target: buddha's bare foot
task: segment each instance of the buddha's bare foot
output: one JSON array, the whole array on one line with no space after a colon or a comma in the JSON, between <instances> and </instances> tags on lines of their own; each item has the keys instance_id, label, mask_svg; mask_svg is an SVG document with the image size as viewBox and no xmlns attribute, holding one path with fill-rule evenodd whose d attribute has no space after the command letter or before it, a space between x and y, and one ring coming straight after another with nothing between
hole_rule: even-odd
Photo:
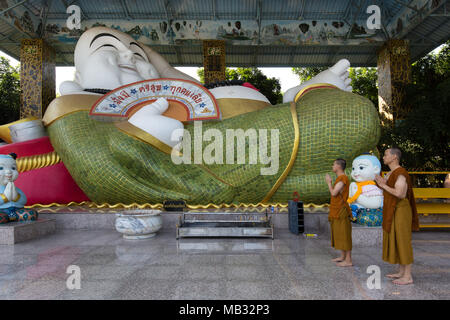
<instances>
[{"instance_id":1,"label":"buddha's bare foot","mask_svg":"<svg viewBox=\"0 0 450 320\"><path fill-rule=\"evenodd\" d=\"M309 80L305 82L298 86L291 88L284 93L283 98L283 103L293 101L298 92L305 87L309 85L316 84L320 84L324 83L333 85L337 87L342 90L350 92L352 91L351 83L351 79L349 77L349 72L350 62L346 59L341 59L334 65L328 69L320 73Z\"/></svg>"},{"instance_id":2,"label":"buddha's bare foot","mask_svg":"<svg viewBox=\"0 0 450 320\"><path fill-rule=\"evenodd\" d=\"M413 284L413 279L410 277L401 277L401 278L394 280L391 282L397 285L408 285Z\"/></svg>"},{"instance_id":3,"label":"buddha's bare foot","mask_svg":"<svg viewBox=\"0 0 450 320\"><path fill-rule=\"evenodd\" d=\"M337 266L342 267L349 267L353 266L352 262L343 261L339 263L336 263Z\"/></svg>"}]
</instances>

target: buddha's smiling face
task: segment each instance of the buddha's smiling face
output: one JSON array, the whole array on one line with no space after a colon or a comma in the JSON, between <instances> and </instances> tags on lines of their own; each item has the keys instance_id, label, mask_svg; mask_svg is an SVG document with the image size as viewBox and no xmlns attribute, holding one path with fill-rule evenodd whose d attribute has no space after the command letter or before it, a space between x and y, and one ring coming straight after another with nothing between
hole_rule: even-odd
<instances>
[{"instance_id":1,"label":"buddha's smiling face","mask_svg":"<svg viewBox=\"0 0 450 320\"><path fill-rule=\"evenodd\" d=\"M352 170L351 175L354 180L358 182L366 181L375 179L375 175L380 173L380 168L377 168L379 167L373 165L373 164L370 160L366 159L355 159L352 164Z\"/></svg>"},{"instance_id":2,"label":"buddha's smiling face","mask_svg":"<svg viewBox=\"0 0 450 320\"><path fill-rule=\"evenodd\" d=\"M0 185L6 185L10 182L14 181L18 178L18 174L16 162L13 158L9 157L0 157Z\"/></svg>"},{"instance_id":3,"label":"buddha's smiling face","mask_svg":"<svg viewBox=\"0 0 450 320\"><path fill-rule=\"evenodd\" d=\"M120 31L101 27L96 27L88 30L80 37L75 50L76 81L84 88L90 88L113 89L130 83L159 77L157 71L149 61L147 56L141 46L130 36Z\"/></svg>"}]
</instances>

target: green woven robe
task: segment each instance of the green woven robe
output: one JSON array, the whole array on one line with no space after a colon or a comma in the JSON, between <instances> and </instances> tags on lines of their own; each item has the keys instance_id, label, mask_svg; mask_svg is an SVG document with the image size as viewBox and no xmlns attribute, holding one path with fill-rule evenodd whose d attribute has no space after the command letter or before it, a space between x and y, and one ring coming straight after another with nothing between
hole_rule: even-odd
<instances>
[{"instance_id":1,"label":"green woven robe","mask_svg":"<svg viewBox=\"0 0 450 320\"><path fill-rule=\"evenodd\" d=\"M281 104L220 121L202 122L203 132L212 128L220 130L224 136L223 159L226 160L226 144L232 142L225 139L225 129L268 129L268 150L271 150L270 129L279 129L279 167L275 175L261 175L261 169L270 165L250 164L248 157L250 146L247 139L245 164L219 164L174 164L170 155L117 129L113 123L102 122L91 119L86 110L69 114L51 124L48 129L51 142L75 181L91 200L97 203L152 203L161 203L165 200L184 200L189 204L258 203L264 200L269 203L288 202L296 191L304 202L324 203L329 200L328 188L324 179L325 173L331 173L331 167L335 158L345 158L349 164L357 156L364 152L375 151L380 134L380 125L377 111L372 103L366 98L337 89L323 88L312 90L301 97L295 106L297 118L293 118L290 104ZM297 122L299 136L297 153L293 154L295 147L295 122ZM186 124L185 128L194 138L194 124ZM203 142L203 149L212 142ZM291 168L286 170L290 162Z\"/></svg>"}]
</instances>

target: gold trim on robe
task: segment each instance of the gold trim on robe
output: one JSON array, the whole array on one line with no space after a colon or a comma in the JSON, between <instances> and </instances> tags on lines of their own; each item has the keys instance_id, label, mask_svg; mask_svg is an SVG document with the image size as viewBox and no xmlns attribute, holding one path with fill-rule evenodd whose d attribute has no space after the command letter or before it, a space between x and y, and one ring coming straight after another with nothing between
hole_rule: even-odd
<instances>
[{"instance_id":1,"label":"gold trim on robe","mask_svg":"<svg viewBox=\"0 0 450 320\"><path fill-rule=\"evenodd\" d=\"M226 119L231 118L236 116L263 109L271 106L271 104L263 101L255 100L251 99L231 98L221 98L216 100L220 110L222 117L222 119Z\"/></svg>"},{"instance_id":2,"label":"gold trim on robe","mask_svg":"<svg viewBox=\"0 0 450 320\"><path fill-rule=\"evenodd\" d=\"M300 140L300 136L298 120L297 115L296 105L293 101L291 103L290 109L295 132L293 148L289 162L287 166L272 188L269 192L264 198L261 202L264 203L268 201L273 195L279 187L284 181L291 170L295 161L297 154Z\"/></svg>"},{"instance_id":3,"label":"gold trim on robe","mask_svg":"<svg viewBox=\"0 0 450 320\"><path fill-rule=\"evenodd\" d=\"M133 125L127 121L120 121L118 122L114 122L114 125L122 132L138 140L151 145L163 152L167 154L172 154L172 147L159 140L150 134L143 130ZM183 155L179 152L175 153L179 156Z\"/></svg>"},{"instance_id":4,"label":"gold trim on robe","mask_svg":"<svg viewBox=\"0 0 450 320\"><path fill-rule=\"evenodd\" d=\"M339 88L331 84L325 83L319 83L315 84L312 84L305 87L298 92L294 99L295 104L299 99L311 90L314 89L322 88L335 89L339 89Z\"/></svg>"},{"instance_id":5,"label":"gold trim on robe","mask_svg":"<svg viewBox=\"0 0 450 320\"><path fill-rule=\"evenodd\" d=\"M61 96L53 100L49 105L46 111L42 120L45 126L49 126L51 124L55 121L69 114L80 111L89 111L94 103L101 97L100 95L82 94L74 94L68 95Z\"/></svg>"}]
</instances>

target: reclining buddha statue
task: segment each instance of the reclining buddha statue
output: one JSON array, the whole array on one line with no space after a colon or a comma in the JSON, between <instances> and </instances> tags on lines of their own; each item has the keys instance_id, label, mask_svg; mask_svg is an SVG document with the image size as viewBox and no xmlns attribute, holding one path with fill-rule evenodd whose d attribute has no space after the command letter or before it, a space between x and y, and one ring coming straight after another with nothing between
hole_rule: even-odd
<instances>
[{"instance_id":1,"label":"reclining buddha statue","mask_svg":"<svg viewBox=\"0 0 450 320\"><path fill-rule=\"evenodd\" d=\"M380 126L377 110L369 100L351 92L348 70L350 64L345 58L307 82L288 90L284 95L282 104L272 105L264 95L250 85L230 83L226 85L218 85L209 90L196 80L174 68L157 52L120 31L104 27L94 27L83 33L76 46L74 56L76 70L75 79L61 84L60 89L61 95L49 105L43 118L52 146L79 187L90 200L99 203L160 203L166 200L184 200L187 204L286 202L297 192L302 201L320 203L328 201L328 190L322 179L329 170L330 163L337 158L352 159L359 154L375 150L380 134ZM206 121L192 121L181 106L166 95L141 103L119 121L103 121L91 116L91 107L109 93L129 85L153 79L164 81L184 81L205 91L217 107L220 117ZM247 140L229 157L228 153L242 134ZM260 149L255 160L250 154L255 145ZM192 150L194 161L181 161ZM236 139L225 139L230 131L236 132ZM253 129L257 135L254 140L250 133ZM225 159L225 154L230 161L210 161ZM198 139L198 134L204 132L203 138ZM239 162L239 153L244 154Z\"/></svg>"}]
</instances>

